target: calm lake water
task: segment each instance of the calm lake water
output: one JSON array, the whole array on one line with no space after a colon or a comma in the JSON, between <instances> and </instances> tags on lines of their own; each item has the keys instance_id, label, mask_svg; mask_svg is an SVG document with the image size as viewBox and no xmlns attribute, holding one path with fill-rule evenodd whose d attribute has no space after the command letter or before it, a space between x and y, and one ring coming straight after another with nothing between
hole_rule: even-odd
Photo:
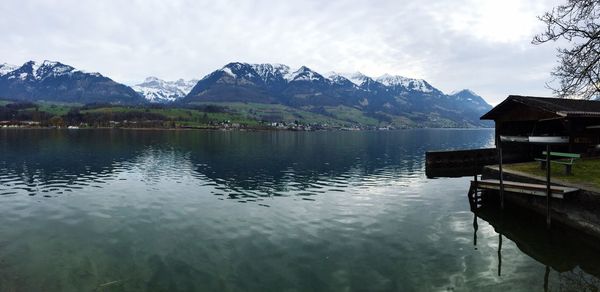
<instances>
[{"instance_id":1,"label":"calm lake water","mask_svg":"<svg viewBox=\"0 0 600 292\"><path fill-rule=\"evenodd\" d=\"M477 217L469 209L467 194L470 178L426 179L424 172L424 154L426 150L489 147L493 146L493 130L414 130L379 132L245 132L90 130L0 130L0 291L448 291L586 291L600 288L600 251L559 227L551 235L544 232L544 220L539 218L487 208Z\"/></svg>"}]
</instances>

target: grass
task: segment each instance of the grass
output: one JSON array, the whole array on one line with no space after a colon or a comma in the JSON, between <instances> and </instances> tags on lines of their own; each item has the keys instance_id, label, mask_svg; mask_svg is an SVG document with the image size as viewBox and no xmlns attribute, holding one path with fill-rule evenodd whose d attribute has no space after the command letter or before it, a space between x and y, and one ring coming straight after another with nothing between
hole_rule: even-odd
<instances>
[{"instance_id":1,"label":"grass","mask_svg":"<svg viewBox=\"0 0 600 292\"><path fill-rule=\"evenodd\" d=\"M188 108L150 108L130 106L113 106L82 110L81 113L122 113L136 111L140 111L159 114L177 122L177 124L188 126L203 126L216 121L227 121L249 126L261 125L261 121L272 121L292 123L296 121L307 124L314 124L327 125L335 127L347 127L357 125L362 125L375 127L383 124L375 118L370 117L358 109L346 106L329 106L318 109L310 107L296 108L280 104L270 104L235 102L197 102L193 105L214 105L225 108L226 112L206 112L198 109ZM81 104L38 101L36 104L39 111L47 112L54 116L64 116L73 108L81 107ZM382 113L390 118L394 126L405 127L410 124L410 120L405 117L390 116ZM0 100L0 107L12 102ZM31 111L36 110L32 107L24 110ZM388 124L383 122L384 126Z\"/></svg>"},{"instance_id":2,"label":"grass","mask_svg":"<svg viewBox=\"0 0 600 292\"><path fill-rule=\"evenodd\" d=\"M47 112L53 115L58 116L64 115L68 113L70 109L74 107L74 106L78 106L78 104L72 104L54 103L50 103L45 102L41 103L36 103L39 105L38 110L41 111Z\"/></svg>"},{"instance_id":3,"label":"grass","mask_svg":"<svg viewBox=\"0 0 600 292\"><path fill-rule=\"evenodd\" d=\"M564 173L564 166L559 164L552 163L551 170L551 177L565 182L589 186L600 189L600 159L579 159L574 162L571 176ZM545 177L546 171L540 169L540 166L539 162L528 162L526 163L509 164L504 167L508 170L513 170L541 177Z\"/></svg>"},{"instance_id":4,"label":"grass","mask_svg":"<svg viewBox=\"0 0 600 292\"><path fill-rule=\"evenodd\" d=\"M344 106L337 106L335 107L325 107L326 111L328 112L338 119L351 122L352 123L356 123L364 125L375 126L379 125L379 121L373 118L365 116L361 111L355 108Z\"/></svg>"},{"instance_id":5,"label":"grass","mask_svg":"<svg viewBox=\"0 0 600 292\"><path fill-rule=\"evenodd\" d=\"M327 125L335 127L347 127L357 125L376 127L390 124L399 128L403 128L431 126L431 127L449 124L449 122L432 121L426 116L419 115L420 119L425 121L416 124L410 116L397 116L380 112L379 115L388 117L391 122L382 122L353 107L343 106L328 106L318 109L310 107L295 108L280 104L247 103L241 102L195 102L191 105L203 106L212 105L226 108L228 112L218 113L211 113L189 108L169 108L159 109L118 106L92 109L81 112L106 112L111 113L133 111L142 111L160 114L186 125L205 125L207 120L217 121L228 120L232 122L251 126L260 124L260 121L272 121L292 123L296 121L307 124L314 124Z\"/></svg>"},{"instance_id":6,"label":"grass","mask_svg":"<svg viewBox=\"0 0 600 292\"><path fill-rule=\"evenodd\" d=\"M52 115L59 116L67 114L72 107L77 107L83 104L75 103L52 102L40 101L36 101L34 105L37 105L38 111L46 112ZM0 106L4 106L10 104L15 103L15 101L4 100L0 100ZM24 110L30 111L34 111L36 107L32 107Z\"/></svg>"},{"instance_id":7,"label":"grass","mask_svg":"<svg viewBox=\"0 0 600 292\"><path fill-rule=\"evenodd\" d=\"M226 107L250 119L259 120L268 120L272 119L277 121L292 122L298 120L304 123L313 124L326 124L332 126L346 127L360 124L370 126L387 125L388 123L378 121L377 119L368 116L358 109L346 106L326 106L320 111L312 107L308 106L300 108L294 108L289 106L278 104L244 103L242 102L195 102L194 105L216 105ZM402 127L409 123L406 119L393 116L390 116L393 125Z\"/></svg>"},{"instance_id":8,"label":"grass","mask_svg":"<svg viewBox=\"0 0 600 292\"><path fill-rule=\"evenodd\" d=\"M214 105L226 107L249 120L268 120L281 121L290 123L296 121L302 121L303 123L316 124L324 124L341 126L350 124L352 123L335 117L324 115L310 111L310 108L301 109L289 107L284 105L278 104L242 103L244 102L196 102L195 105Z\"/></svg>"},{"instance_id":9,"label":"grass","mask_svg":"<svg viewBox=\"0 0 600 292\"><path fill-rule=\"evenodd\" d=\"M333 127L349 127L361 125L374 128L390 125L397 128L430 127L458 127L462 126L449 120L443 119L436 115L430 115L416 112L403 115L395 115L383 112L371 113L366 113L356 108L342 105L318 107L305 106L300 108L279 104L250 103L240 102L195 102L191 105L213 105L224 108L224 112L212 112L191 108L159 108L128 106L110 106L91 109L81 110L82 113L122 113L135 111L153 113L162 115L179 125L192 126L204 126L226 121L247 126L258 126L262 125L261 121L293 123L297 121L303 124L322 125ZM73 108L81 108L82 104L74 103L39 101L35 101L38 111L48 112L51 116L64 116ZM0 107L13 102L0 99ZM21 111L35 111L33 107Z\"/></svg>"},{"instance_id":10,"label":"grass","mask_svg":"<svg viewBox=\"0 0 600 292\"><path fill-rule=\"evenodd\" d=\"M205 125L210 121L229 121L232 123L237 123L252 126L258 125L258 121L247 118L239 114L233 113L217 113L203 112L198 110L181 108L169 108L159 109L128 107L104 107L88 110L82 110L81 113L114 113L121 112L140 111L158 114L160 114L170 119L177 121L179 125L192 126L200 126Z\"/></svg>"}]
</instances>

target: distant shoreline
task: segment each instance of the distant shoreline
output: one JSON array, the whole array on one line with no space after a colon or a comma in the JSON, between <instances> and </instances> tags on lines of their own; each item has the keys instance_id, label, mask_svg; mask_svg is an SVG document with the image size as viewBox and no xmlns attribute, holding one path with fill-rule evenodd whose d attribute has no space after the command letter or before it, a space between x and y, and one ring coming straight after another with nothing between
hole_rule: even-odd
<instances>
[{"instance_id":1,"label":"distant shoreline","mask_svg":"<svg viewBox=\"0 0 600 292\"><path fill-rule=\"evenodd\" d=\"M210 131L233 132L261 132L265 131L280 132L326 132L330 131L349 132L383 132L398 131L422 129L435 130L471 130L494 129L493 127L466 127L462 128L456 127L432 127L391 129L387 130L367 129L359 129L353 130L330 128L332 129L304 130L281 129L271 128L224 128L204 127L182 128L140 128L122 127L118 128L112 127L96 127L74 128L39 127L0 127L0 130L62 130L74 131L83 130L120 130L153 131Z\"/></svg>"}]
</instances>

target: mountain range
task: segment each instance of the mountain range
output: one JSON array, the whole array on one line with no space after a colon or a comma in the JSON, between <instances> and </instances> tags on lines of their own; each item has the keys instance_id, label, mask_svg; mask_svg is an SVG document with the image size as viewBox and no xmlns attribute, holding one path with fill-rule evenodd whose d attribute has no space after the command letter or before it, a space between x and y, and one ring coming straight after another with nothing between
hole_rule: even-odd
<instances>
[{"instance_id":1,"label":"mountain range","mask_svg":"<svg viewBox=\"0 0 600 292\"><path fill-rule=\"evenodd\" d=\"M325 107L343 106L359 110L369 116L390 121L397 117L434 124L436 120L447 120L457 126L476 126L483 125L479 117L492 108L481 97L469 90L464 90L451 94L445 94L423 80L385 74L374 79L359 72L349 74L330 72L325 76L304 66L292 71L289 66L278 64L262 64L230 63L201 79L187 95L179 101L185 103L230 102L245 102L275 104L281 104L296 108L300 108L323 113Z\"/></svg>"},{"instance_id":2,"label":"mountain range","mask_svg":"<svg viewBox=\"0 0 600 292\"><path fill-rule=\"evenodd\" d=\"M114 81L98 73L85 72L59 62L45 61L41 63L30 61L20 66L5 64L0 65L0 98L27 101L48 101L53 102L129 104L166 103L181 106L212 104L221 104L225 105L238 103L272 105L277 105L322 115L336 115L340 110L358 112L366 117L389 123L404 123L416 126L455 126L462 127L487 125L479 120L480 116L492 108L480 96L467 89L450 94L445 94L424 80L386 74L378 77L369 77L359 72L351 73L340 73L332 72L321 74L305 66L295 69L282 64L252 64L237 62L230 63L198 80L165 81L155 77L148 77L142 82L131 87Z\"/></svg>"},{"instance_id":3,"label":"mountain range","mask_svg":"<svg viewBox=\"0 0 600 292\"><path fill-rule=\"evenodd\" d=\"M20 66L15 66L7 64L0 65L0 97L16 100L31 101L54 101L80 103L88 103L103 102L119 104L136 104L145 102L144 98L128 86L116 82L98 73L93 73L77 70L73 67L59 62L45 61L41 63L30 61Z\"/></svg>"}]
</instances>

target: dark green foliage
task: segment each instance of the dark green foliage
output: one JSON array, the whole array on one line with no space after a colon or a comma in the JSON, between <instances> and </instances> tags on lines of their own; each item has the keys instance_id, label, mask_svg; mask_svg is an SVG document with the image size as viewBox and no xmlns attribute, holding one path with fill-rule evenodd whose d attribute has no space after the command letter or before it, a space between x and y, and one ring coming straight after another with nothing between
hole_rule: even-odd
<instances>
[{"instance_id":1,"label":"dark green foliage","mask_svg":"<svg viewBox=\"0 0 600 292\"><path fill-rule=\"evenodd\" d=\"M15 102L17 103L12 103L8 104L5 106L7 109L16 110L18 111L19 110L31 108L35 108L37 107L34 103L28 102Z\"/></svg>"}]
</instances>

